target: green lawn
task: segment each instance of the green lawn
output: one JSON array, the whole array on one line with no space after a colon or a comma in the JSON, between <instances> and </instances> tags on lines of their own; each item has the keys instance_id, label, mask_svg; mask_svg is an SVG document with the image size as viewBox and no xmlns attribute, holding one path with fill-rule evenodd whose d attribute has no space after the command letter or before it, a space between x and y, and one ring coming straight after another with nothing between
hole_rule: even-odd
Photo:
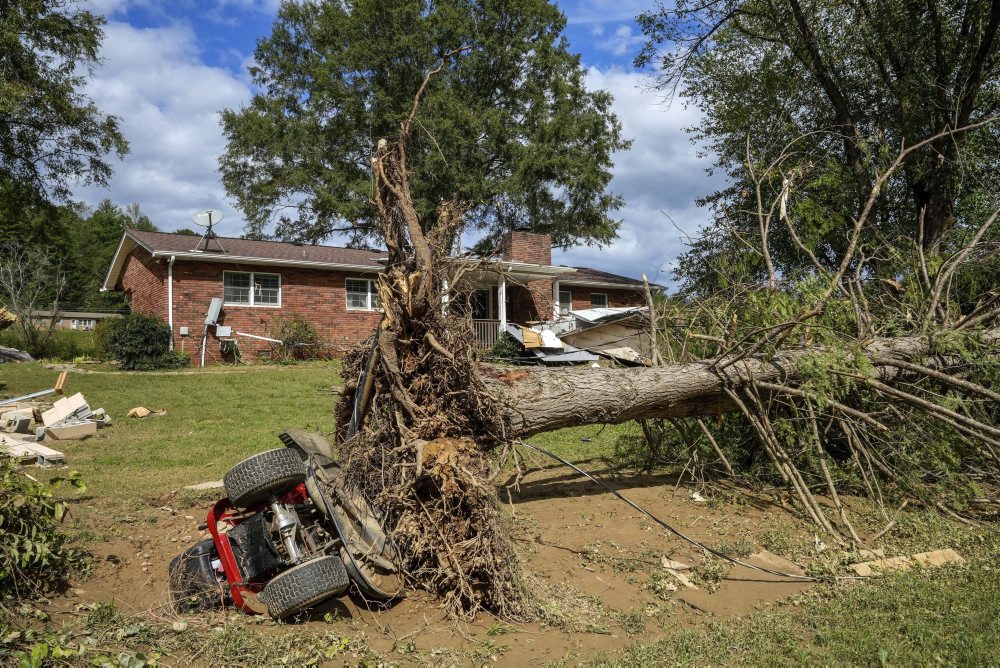
<instances>
[{"instance_id":1,"label":"green lawn","mask_svg":"<svg viewBox=\"0 0 1000 668\"><path fill-rule=\"evenodd\" d=\"M953 545L971 562L966 566L907 573L866 583L820 589L793 602L767 607L745 618L711 622L687 629L668 631L661 640L602 657L598 662L613 665L728 664L1000 664L1000 569L1000 530L992 525L967 532L937 513L908 511L901 516L894 540L903 553ZM221 367L173 372L123 372L101 369L91 373L70 373L67 392L83 392L93 408L106 407L116 424L92 439L60 445L73 469L80 470L88 487L86 504L128 510L191 484L218 479L237 461L255 452L281 446L276 437L286 426L332 432L333 387L340 385L340 364L331 362L282 366ZM635 427L590 427L563 430L530 439L594 471L603 471L620 435ZM36 364L0 364L0 379L8 383L3 397L51 387L59 373ZM166 408L166 415L138 420L125 417L130 407Z\"/></svg>"},{"instance_id":2,"label":"green lawn","mask_svg":"<svg viewBox=\"0 0 1000 668\"><path fill-rule=\"evenodd\" d=\"M721 665L1000 665L1000 572L995 551L968 565L903 573L863 583L846 584L833 589L825 588L787 603L766 608L747 617L671 632L655 643L634 646L619 654L600 659L599 666ZM996 530L992 534L994 549L1000 544Z\"/></svg>"},{"instance_id":3,"label":"green lawn","mask_svg":"<svg viewBox=\"0 0 1000 668\"><path fill-rule=\"evenodd\" d=\"M67 442L56 446L66 454L69 466L82 472L90 493L97 497L128 501L161 495L191 484L220 479L230 466L252 453L281 446L276 436L288 426L332 433L334 400L330 387L340 384L340 364L331 362L284 366L221 367L175 372L116 372L70 373L66 393L82 392L92 408L106 408L115 424L84 441ZM0 379L8 382L4 396L12 396L52 387L59 373L35 364L0 364ZM166 410L166 415L135 419L125 416L135 406Z\"/></svg>"}]
</instances>

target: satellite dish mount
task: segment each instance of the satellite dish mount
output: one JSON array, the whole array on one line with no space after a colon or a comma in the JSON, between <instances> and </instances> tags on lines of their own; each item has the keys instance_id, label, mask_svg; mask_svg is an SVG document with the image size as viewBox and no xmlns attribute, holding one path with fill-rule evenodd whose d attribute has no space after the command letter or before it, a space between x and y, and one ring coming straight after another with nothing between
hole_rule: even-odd
<instances>
[{"instance_id":1,"label":"satellite dish mount","mask_svg":"<svg viewBox=\"0 0 1000 668\"><path fill-rule=\"evenodd\" d=\"M212 227L223 219L222 213L217 210L209 209L198 213L192 217L192 222L197 225L206 228L205 232L202 236L194 250L196 252L202 252L209 250L209 246L212 240L217 240L217 236ZM221 244L216 242L219 247L218 250L222 251Z\"/></svg>"}]
</instances>

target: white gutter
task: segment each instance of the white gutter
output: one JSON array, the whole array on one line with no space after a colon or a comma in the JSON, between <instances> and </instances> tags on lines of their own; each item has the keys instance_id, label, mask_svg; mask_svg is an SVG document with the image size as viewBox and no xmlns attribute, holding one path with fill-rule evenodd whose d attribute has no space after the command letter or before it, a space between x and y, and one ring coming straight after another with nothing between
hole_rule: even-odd
<instances>
[{"instance_id":1,"label":"white gutter","mask_svg":"<svg viewBox=\"0 0 1000 668\"><path fill-rule=\"evenodd\" d=\"M171 334L169 345L170 350L174 350L174 331L173 308L173 267L176 257L171 255L168 261L167 302L168 300L168 324L170 328Z\"/></svg>"}]
</instances>

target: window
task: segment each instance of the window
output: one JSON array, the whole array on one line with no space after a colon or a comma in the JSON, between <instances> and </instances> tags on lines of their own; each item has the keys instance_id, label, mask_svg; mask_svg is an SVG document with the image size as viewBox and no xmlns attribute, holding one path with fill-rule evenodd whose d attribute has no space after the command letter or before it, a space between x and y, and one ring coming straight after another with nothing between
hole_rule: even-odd
<instances>
[{"instance_id":1,"label":"window","mask_svg":"<svg viewBox=\"0 0 1000 668\"><path fill-rule=\"evenodd\" d=\"M224 276L224 304L229 305L238 305L272 307L280 307L281 278L279 274L252 272L233 272L225 271Z\"/></svg>"},{"instance_id":2,"label":"window","mask_svg":"<svg viewBox=\"0 0 1000 668\"><path fill-rule=\"evenodd\" d=\"M77 319L75 318L71 320L70 328L74 330L91 331L96 327L96 319Z\"/></svg>"},{"instance_id":3,"label":"window","mask_svg":"<svg viewBox=\"0 0 1000 668\"><path fill-rule=\"evenodd\" d=\"M478 289L473 291L471 296L472 312L473 319L478 320L487 320L491 318L493 312L492 303L492 290L486 289Z\"/></svg>"},{"instance_id":4,"label":"window","mask_svg":"<svg viewBox=\"0 0 1000 668\"><path fill-rule=\"evenodd\" d=\"M569 290L560 290L558 294L559 308L559 315L567 315L572 308L572 292Z\"/></svg>"},{"instance_id":5,"label":"window","mask_svg":"<svg viewBox=\"0 0 1000 668\"><path fill-rule=\"evenodd\" d=\"M607 294L603 293L591 293L591 303L592 307L597 308L606 308L608 305L608 301Z\"/></svg>"},{"instance_id":6,"label":"window","mask_svg":"<svg viewBox=\"0 0 1000 668\"><path fill-rule=\"evenodd\" d=\"M360 279L348 278L345 283L346 291L346 302L348 310L375 310L380 307L377 289L377 281L370 279Z\"/></svg>"}]
</instances>

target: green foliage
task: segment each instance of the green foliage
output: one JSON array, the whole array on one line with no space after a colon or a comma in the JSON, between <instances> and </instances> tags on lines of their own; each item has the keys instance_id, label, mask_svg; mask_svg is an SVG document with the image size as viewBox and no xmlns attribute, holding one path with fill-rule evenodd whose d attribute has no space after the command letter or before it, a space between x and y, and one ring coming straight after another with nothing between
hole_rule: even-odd
<instances>
[{"instance_id":1,"label":"green foliage","mask_svg":"<svg viewBox=\"0 0 1000 668\"><path fill-rule=\"evenodd\" d=\"M495 358L501 360L521 357L524 352L522 345L512 336L505 331L498 337L496 341L487 353L487 357Z\"/></svg>"},{"instance_id":2,"label":"green foliage","mask_svg":"<svg viewBox=\"0 0 1000 668\"><path fill-rule=\"evenodd\" d=\"M52 490L34 481L16 469L12 459L0 456L0 596L13 594L17 597L24 597L59 583L72 571L85 565L85 552L68 545L66 536L57 529L68 510L66 501L54 498ZM86 490L77 472L71 472L67 478L52 480L54 486L66 481L81 492Z\"/></svg>"},{"instance_id":3,"label":"green foliage","mask_svg":"<svg viewBox=\"0 0 1000 668\"><path fill-rule=\"evenodd\" d=\"M73 330L56 330L40 358L45 359L68 362L81 358L98 358L98 351L95 337L93 332ZM0 331L0 345L24 350L28 347L21 333L13 329Z\"/></svg>"},{"instance_id":4,"label":"green foliage","mask_svg":"<svg viewBox=\"0 0 1000 668\"><path fill-rule=\"evenodd\" d=\"M457 201L468 207L467 227L488 232L485 245L491 246L502 231L525 226L551 234L556 245L610 242L620 224L609 216L623 204L620 198L607 192L614 152L628 148L607 92L586 90L584 69L561 35L567 21L554 4L541 0L504 3L479 0L405 1L359 0L350 4L308 1L281 3L271 36L259 41L250 75L258 92L246 108L223 112L223 128L229 144L221 162L224 185L248 218L250 235L261 236L277 221L277 236L318 242L340 227L351 229L362 239L370 233L372 219L370 159L379 138L396 136L428 71L439 65L443 54L466 47L431 80L407 154L414 205L423 220L430 220L440 201ZM289 200L299 201L300 217L293 220L281 213Z\"/></svg>"},{"instance_id":5,"label":"green foliage","mask_svg":"<svg viewBox=\"0 0 1000 668\"><path fill-rule=\"evenodd\" d=\"M728 185L703 201L713 209L715 220L680 260L677 273L689 290L703 292L729 284L731 273L765 277L762 255L746 252L747 241L757 247L760 236L756 184L760 184L764 213L787 186L787 222L774 215L770 225L770 248L779 276L814 271L812 258L797 248L787 227L791 226L825 269L836 267L847 252L847 230L862 209L877 173L888 166L903 147L991 116L1000 96L1000 71L990 65L1000 52L1000 26L989 3L971 0L917 4L894 0L864 6L843 0L724 1L707 3L683 0L646 11L637 19L648 41L636 63L657 68L657 84L668 93L678 93L701 111L701 119L691 135L715 157L715 169L728 175ZM907 156L901 171L883 187L861 240L869 258L885 243L918 242L918 213L923 211L924 246L930 250L955 248L994 210L999 178L994 165L1000 141L1000 131L992 126L944 137ZM985 176L971 184L961 175L982 172Z\"/></svg>"},{"instance_id":6,"label":"green foliage","mask_svg":"<svg viewBox=\"0 0 1000 668\"><path fill-rule=\"evenodd\" d=\"M103 18L63 0L15 0L3 4L0 20L0 139L0 179L15 181L39 193L46 193L56 199L67 199L72 185L107 184L112 168L104 159L109 153L122 157L128 151L128 145L118 128L117 119L102 113L82 91L86 75L96 65L103 35Z\"/></svg>"},{"instance_id":7,"label":"green foliage","mask_svg":"<svg viewBox=\"0 0 1000 668\"><path fill-rule=\"evenodd\" d=\"M123 293L110 291L102 292L103 284L125 229L137 229L147 231L158 231L137 204L133 203L123 209L106 198L85 218L81 217L75 222L72 232L75 250L70 256L68 276L71 293L66 301L76 308L92 308L117 310L126 306Z\"/></svg>"},{"instance_id":8,"label":"green foliage","mask_svg":"<svg viewBox=\"0 0 1000 668\"><path fill-rule=\"evenodd\" d=\"M171 334L169 326L158 317L134 314L108 319L108 324L103 331L101 348L107 356L120 361L123 369L134 370L147 370L163 368L178 368L190 364L190 358L186 355L169 349Z\"/></svg>"},{"instance_id":9,"label":"green foliage","mask_svg":"<svg viewBox=\"0 0 1000 668\"><path fill-rule=\"evenodd\" d=\"M283 344L274 346L274 360L281 361L319 359L324 359L328 357L327 351L317 330L300 314L293 314L291 318L276 318L272 321L269 331L271 337L283 341Z\"/></svg>"}]
</instances>

